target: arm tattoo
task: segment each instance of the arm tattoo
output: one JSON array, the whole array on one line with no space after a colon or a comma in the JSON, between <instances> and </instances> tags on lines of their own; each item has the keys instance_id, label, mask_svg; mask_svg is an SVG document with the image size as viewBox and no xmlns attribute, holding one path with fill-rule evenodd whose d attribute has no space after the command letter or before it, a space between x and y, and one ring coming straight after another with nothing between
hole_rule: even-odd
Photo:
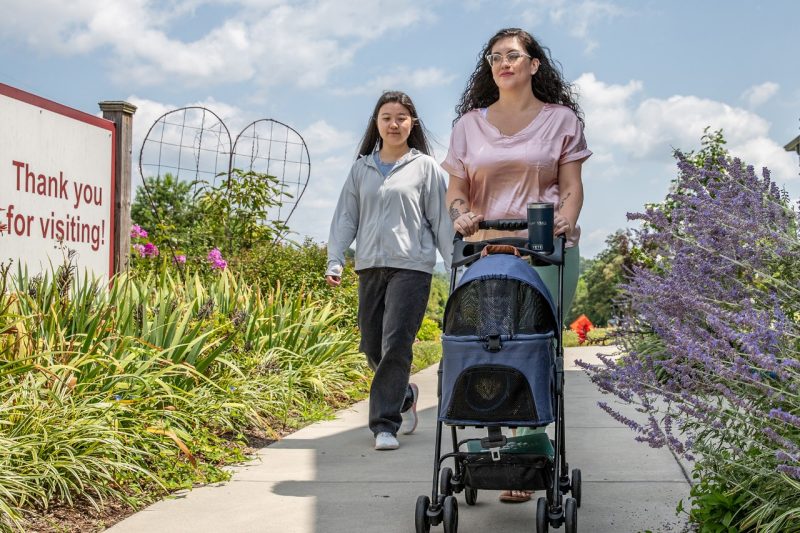
<instances>
[{"instance_id":1,"label":"arm tattoo","mask_svg":"<svg viewBox=\"0 0 800 533\"><path fill-rule=\"evenodd\" d=\"M565 201L570 197L571 193L572 192L568 192L564 198L561 201L559 205L559 211L562 207L563 208Z\"/></svg>"},{"instance_id":2,"label":"arm tattoo","mask_svg":"<svg viewBox=\"0 0 800 533\"><path fill-rule=\"evenodd\" d=\"M463 214L458 208L466 204L466 202L462 199L456 199L449 205L449 215L452 221L454 221Z\"/></svg>"}]
</instances>

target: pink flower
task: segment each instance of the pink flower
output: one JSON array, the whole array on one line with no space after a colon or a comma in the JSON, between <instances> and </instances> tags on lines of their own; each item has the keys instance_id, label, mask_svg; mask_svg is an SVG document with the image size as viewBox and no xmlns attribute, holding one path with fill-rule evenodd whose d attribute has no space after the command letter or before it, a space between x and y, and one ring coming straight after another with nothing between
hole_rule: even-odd
<instances>
[{"instance_id":1,"label":"pink flower","mask_svg":"<svg viewBox=\"0 0 800 533\"><path fill-rule=\"evenodd\" d=\"M144 257L145 255L144 251L145 249L144 245L140 244L135 244L134 243L133 248L140 256L140 257Z\"/></svg>"},{"instance_id":2,"label":"pink flower","mask_svg":"<svg viewBox=\"0 0 800 533\"><path fill-rule=\"evenodd\" d=\"M141 228L138 224L134 224L131 229L131 238L144 238L148 237L148 232Z\"/></svg>"},{"instance_id":3,"label":"pink flower","mask_svg":"<svg viewBox=\"0 0 800 533\"><path fill-rule=\"evenodd\" d=\"M156 245L149 242L144 245L143 256L151 257L155 257L159 255L159 251Z\"/></svg>"},{"instance_id":4,"label":"pink flower","mask_svg":"<svg viewBox=\"0 0 800 533\"><path fill-rule=\"evenodd\" d=\"M220 251L218 248L213 248L208 254L207 259L211 264L211 268L214 269L224 270L228 264L226 260L224 260Z\"/></svg>"},{"instance_id":5,"label":"pink flower","mask_svg":"<svg viewBox=\"0 0 800 533\"><path fill-rule=\"evenodd\" d=\"M173 262L177 264L185 264L186 260L186 256L184 255L177 255L173 258Z\"/></svg>"}]
</instances>

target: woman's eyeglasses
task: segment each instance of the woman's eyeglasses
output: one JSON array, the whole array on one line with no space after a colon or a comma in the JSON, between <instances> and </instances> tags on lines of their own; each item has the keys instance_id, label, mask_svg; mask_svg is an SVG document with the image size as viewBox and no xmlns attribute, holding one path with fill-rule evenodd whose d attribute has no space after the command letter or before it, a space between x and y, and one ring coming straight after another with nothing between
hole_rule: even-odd
<instances>
[{"instance_id":1,"label":"woman's eyeglasses","mask_svg":"<svg viewBox=\"0 0 800 533\"><path fill-rule=\"evenodd\" d=\"M504 55L499 53L491 53L486 55L485 58L491 67L493 67L501 64L504 59L511 65L516 64L522 57L526 57L532 59L529 55L521 52L515 51L511 51Z\"/></svg>"}]
</instances>

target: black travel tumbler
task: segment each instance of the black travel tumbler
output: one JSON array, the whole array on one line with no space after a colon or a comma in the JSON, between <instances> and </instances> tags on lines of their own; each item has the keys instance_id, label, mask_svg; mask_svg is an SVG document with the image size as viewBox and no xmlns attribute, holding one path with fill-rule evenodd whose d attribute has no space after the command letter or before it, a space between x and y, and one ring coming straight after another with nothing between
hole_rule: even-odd
<instances>
[{"instance_id":1,"label":"black travel tumbler","mask_svg":"<svg viewBox=\"0 0 800 533\"><path fill-rule=\"evenodd\" d=\"M552 253L554 248L553 243L554 204L545 202L536 202L527 204L528 240L529 249L535 251L548 254Z\"/></svg>"}]
</instances>

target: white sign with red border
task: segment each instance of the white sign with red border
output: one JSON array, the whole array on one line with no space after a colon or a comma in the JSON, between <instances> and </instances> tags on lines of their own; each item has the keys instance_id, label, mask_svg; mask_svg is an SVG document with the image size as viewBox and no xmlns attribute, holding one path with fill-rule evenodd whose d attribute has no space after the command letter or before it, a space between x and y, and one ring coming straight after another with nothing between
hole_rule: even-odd
<instances>
[{"instance_id":1,"label":"white sign with red border","mask_svg":"<svg viewBox=\"0 0 800 533\"><path fill-rule=\"evenodd\" d=\"M0 227L6 226L0 235L0 261L18 260L26 265L30 274L48 271L62 263L65 250L75 250L75 263L81 271L87 269L96 275L112 275L113 255L115 179L115 130L113 122L56 103L0 83Z\"/></svg>"}]
</instances>

